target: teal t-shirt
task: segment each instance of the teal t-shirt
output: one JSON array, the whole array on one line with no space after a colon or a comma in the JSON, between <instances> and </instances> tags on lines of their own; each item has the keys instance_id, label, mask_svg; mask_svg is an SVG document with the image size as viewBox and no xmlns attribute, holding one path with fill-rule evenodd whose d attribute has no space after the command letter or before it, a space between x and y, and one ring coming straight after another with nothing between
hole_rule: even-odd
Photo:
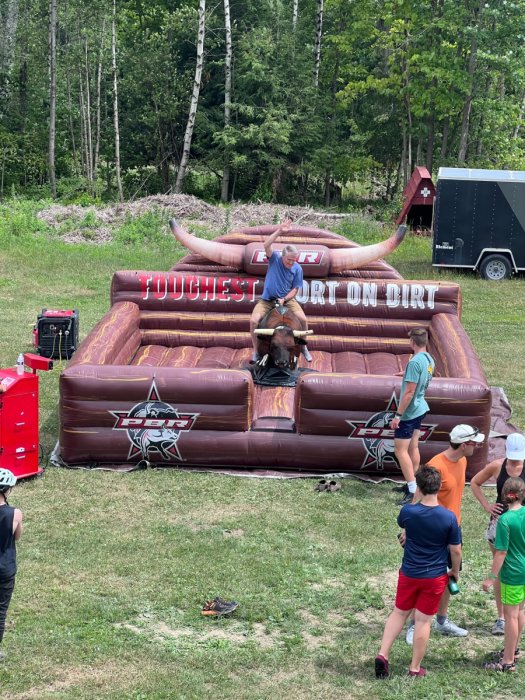
<instances>
[{"instance_id":1,"label":"teal t-shirt","mask_svg":"<svg viewBox=\"0 0 525 700\"><path fill-rule=\"evenodd\" d=\"M501 515L498 520L494 546L496 550L505 551L507 552L503 565L500 571L499 577L502 582L508 585L525 585L525 507L521 506L518 510L510 510Z\"/></svg>"},{"instance_id":2,"label":"teal t-shirt","mask_svg":"<svg viewBox=\"0 0 525 700\"><path fill-rule=\"evenodd\" d=\"M418 417L428 412L429 408L424 396L426 390L433 376L435 364L433 358L426 352L419 352L410 359L406 367L402 381L401 392L401 396L403 396L407 382L412 382L416 384L415 392L411 402L405 411L402 416L402 420L407 421Z\"/></svg>"}]
</instances>

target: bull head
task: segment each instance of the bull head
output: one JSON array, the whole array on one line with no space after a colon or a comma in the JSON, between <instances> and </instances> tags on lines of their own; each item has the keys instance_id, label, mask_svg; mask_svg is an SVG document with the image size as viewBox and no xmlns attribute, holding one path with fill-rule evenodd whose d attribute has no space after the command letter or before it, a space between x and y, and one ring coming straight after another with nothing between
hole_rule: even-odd
<instances>
[{"instance_id":1,"label":"bull head","mask_svg":"<svg viewBox=\"0 0 525 700\"><path fill-rule=\"evenodd\" d=\"M245 245L233 244L198 238L181 228L175 219L170 219L170 226L172 233L182 245L192 252L219 264L243 270L245 261ZM402 224L391 237L379 243L366 246L360 246L351 248L333 249L329 250L330 260L329 274L332 274L364 266L389 254L398 247L405 235L407 227Z\"/></svg>"}]
</instances>

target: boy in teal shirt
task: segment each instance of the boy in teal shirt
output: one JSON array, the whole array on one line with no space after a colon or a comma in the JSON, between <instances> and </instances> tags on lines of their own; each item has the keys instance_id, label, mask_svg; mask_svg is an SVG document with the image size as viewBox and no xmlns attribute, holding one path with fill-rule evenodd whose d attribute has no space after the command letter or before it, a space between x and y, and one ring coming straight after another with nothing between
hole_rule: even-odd
<instances>
[{"instance_id":1,"label":"boy in teal shirt","mask_svg":"<svg viewBox=\"0 0 525 700\"><path fill-rule=\"evenodd\" d=\"M412 502L416 488L415 473L419 467L420 457L418 444L421 424L429 408L424 395L434 373L435 367L434 361L426 349L428 341L428 331L422 327L410 331L409 335L411 348L414 353L407 365L403 376L399 406L391 425L394 430L394 447L397 460L407 484L406 494L399 505Z\"/></svg>"}]
</instances>

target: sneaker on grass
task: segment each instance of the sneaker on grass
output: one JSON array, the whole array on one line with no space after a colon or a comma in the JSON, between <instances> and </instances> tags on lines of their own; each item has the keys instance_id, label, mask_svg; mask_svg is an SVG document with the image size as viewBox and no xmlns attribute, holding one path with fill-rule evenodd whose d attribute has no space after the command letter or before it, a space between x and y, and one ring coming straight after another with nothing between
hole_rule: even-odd
<instances>
[{"instance_id":1,"label":"sneaker on grass","mask_svg":"<svg viewBox=\"0 0 525 700\"><path fill-rule=\"evenodd\" d=\"M378 655L375 659L375 674L376 678L381 679L385 679L389 677L389 665L388 661L382 655Z\"/></svg>"},{"instance_id":2,"label":"sneaker on grass","mask_svg":"<svg viewBox=\"0 0 525 700\"><path fill-rule=\"evenodd\" d=\"M415 625L416 624L412 623L408 625L406 633L406 643L409 645L413 645L414 632L415 628Z\"/></svg>"},{"instance_id":3,"label":"sneaker on grass","mask_svg":"<svg viewBox=\"0 0 525 700\"><path fill-rule=\"evenodd\" d=\"M397 505L402 506L407 504L411 504L413 502L414 494L407 491L403 497L400 501L397 501Z\"/></svg>"},{"instance_id":4,"label":"sneaker on grass","mask_svg":"<svg viewBox=\"0 0 525 700\"><path fill-rule=\"evenodd\" d=\"M205 603L201 611L201 615L212 616L218 616L230 614L238 607L238 603L234 601L227 601L217 596L214 600L208 601Z\"/></svg>"},{"instance_id":5,"label":"sneaker on grass","mask_svg":"<svg viewBox=\"0 0 525 700\"><path fill-rule=\"evenodd\" d=\"M439 624L436 619L433 626L434 630L441 634L448 636L463 637L468 636L468 631L460 627L451 621L447 618L442 624Z\"/></svg>"},{"instance_id":6,"label":"sneaker on grass","mask_svg":"<svg viewBox=\"0 0 525 700\"><path fill-rule=\"evenodd\" d=\"M504 635L505 631L505 623L504 619L500 618L497 618L491 630L491 634L493 635L497 635L499 636Z\"/></svg>"},{"instance_id":7,"label":"sneaker on grass","mask_svg":"<svg viewBox=\"0 0 525 700\"><path fill-rule=\"evenodd\" d=\"M421 667L416 671L409 669L408 672L408 676L411 677L423 677L427 675L426 669L423 667Z\"/></svg>"}]
</instances>

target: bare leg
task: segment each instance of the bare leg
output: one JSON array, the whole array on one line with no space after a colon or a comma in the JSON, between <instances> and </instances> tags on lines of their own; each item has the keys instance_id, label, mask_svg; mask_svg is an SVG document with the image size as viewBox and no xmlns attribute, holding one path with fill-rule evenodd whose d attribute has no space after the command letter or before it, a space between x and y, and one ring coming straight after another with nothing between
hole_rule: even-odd
<instances>
[{"instance_id":1,"label":"bare leg","mask_svg":"<svg viewBox=\"0 0 525 700\"><path fill-rule=\"evenodd\" d=\"M494 588L494 594L497 610L497 616L500 620L504 618L504 610L503 605L501 599L501 586L500 582L498 577L498 579L494 581L493 590ZM493 556L494 556L495 550L494 546L489 542L489 546L491 550Z\"/></svg>"},{"instance_id":2,"label":"bare leg","mask_svg":"<svg viewBox=\"0 0 525 700\"><path fill-rule=\"evenodd\" d=\"M517 647L520 635L519 620L520 606L516 605L503 605L505 624L504 651L502 662L504 664L510 664L514 663L514 652Z\"/></svg>"},{"instance_id":3,"label":"bare leg","mask_svg":"<svg viewBox=\"0 0 525 700\"><path fill-rule=\"evenodd\" d=\"M448 608L450 599L450 593L447 586L444 591L440 600L440 601L437 613L439 615L447 616L448 612Z\"/></svg>"},{"instance_id":4,"label":"bare leg","mask_svg":"<svg viewBox=\"0 0 525 700\"><path fill-rule=\"evenodd\" d=\"M387 660L388 660L390 650L395 640L401 632L405 624L405 622L411 610L404 611L394 606L394 609L388 618L386 622L379 653L381 655Z\"/></svg>"},{"instance_id":5,"label":"bare leg","mask_svg":"<svg viewBox=\"0 0 525 700\"><path fill-rule=\"evenodd\" d=\"M409 453L410 439L395 438L394 441L395 454L406 482L414 482L414 471L412 459Z\"/></svg>"},{"instance_id":6,"label":"bare leg","mask_svg":"<svg viewBox=\"0 0 525 700\"><path fill-rule=\"evenodd\" d=\"M423 613L417 610L415 612L415 625L413 645L412 659L410 667L410 671L419 671L422 660L426 651L427 646L430 634L431 622L433 616L423 614Z\"/></svg>"},{"instance_id":7,"label":"bare leg","mask_svg":"<svg viewBox=\"0 0 525 700\"><path fill-rule=\"evenodd\" d=\"M420 434L420 430L414 430L408 449L408 453L412 462L412 464L414 475L416 474L419 468L420 464L419 439Z\"/></svg>"}]
</instances>

